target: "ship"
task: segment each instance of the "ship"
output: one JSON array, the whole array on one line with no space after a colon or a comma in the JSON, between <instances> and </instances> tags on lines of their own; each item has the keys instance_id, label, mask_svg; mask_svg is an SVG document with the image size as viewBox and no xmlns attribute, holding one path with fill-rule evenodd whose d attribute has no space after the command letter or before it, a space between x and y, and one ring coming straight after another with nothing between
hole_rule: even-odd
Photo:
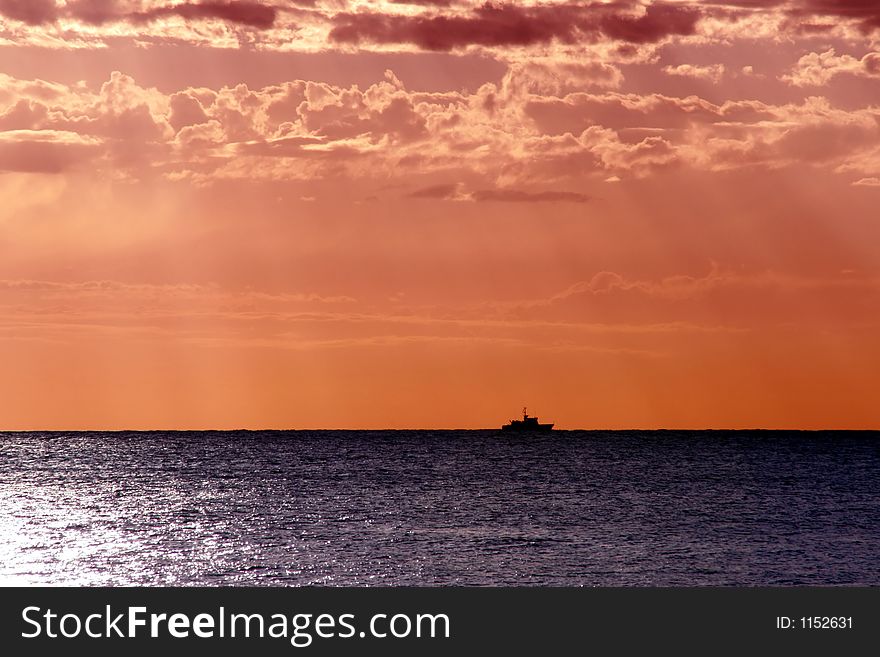
<instances>
[{"instance_id":1,"label":"ship","mask_svg":"<svg viewBox=\"0 0 880 657\"><path fill-rule=\"evenodd\" d=\"M512 432L547 432L551 431L554 425L553 423L539 423L538 418L527 415L527 408L523 407L523 420L511 420L510 423L506 424L501 427L501 431Z\"/></svg>"}]
</instances>

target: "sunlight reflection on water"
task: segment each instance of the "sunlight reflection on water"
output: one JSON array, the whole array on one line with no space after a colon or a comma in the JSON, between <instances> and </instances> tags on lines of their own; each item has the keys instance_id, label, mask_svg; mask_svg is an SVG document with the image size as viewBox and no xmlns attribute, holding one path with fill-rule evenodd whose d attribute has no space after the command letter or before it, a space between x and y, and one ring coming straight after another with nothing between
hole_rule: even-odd
<instances>
[{"instance_id":1,"label":"sunlight reflection on water","mask_svg":"<svg viewBox=\"0 0 880 657\"><path fill-rule=\"evenodd\" d=\"M509 438L490 432L225 432L0 434L0 585L134 585L445 584L496 585L880 584L880 444L875 433L719 432L562 432L551 437Z\"/></svg>"}]
</instances>

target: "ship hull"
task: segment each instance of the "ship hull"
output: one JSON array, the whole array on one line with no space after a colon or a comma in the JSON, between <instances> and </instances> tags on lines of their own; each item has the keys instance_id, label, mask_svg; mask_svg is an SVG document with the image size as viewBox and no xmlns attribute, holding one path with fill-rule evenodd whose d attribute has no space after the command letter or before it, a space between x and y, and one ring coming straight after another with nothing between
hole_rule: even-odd
<instances>
[{"instance_id":1,"label":"ship hull","mask_svg":"<svg viewBox=\"0 0 880 657\"><path fill-rule=\"evenodd\" d=\"M549 423L547 424L540 424L528 426L521 426L508 424L501 427L501 431L515 433L524 433L547 432L552 431L554 424Z\"/></svg>"}]
</instances>

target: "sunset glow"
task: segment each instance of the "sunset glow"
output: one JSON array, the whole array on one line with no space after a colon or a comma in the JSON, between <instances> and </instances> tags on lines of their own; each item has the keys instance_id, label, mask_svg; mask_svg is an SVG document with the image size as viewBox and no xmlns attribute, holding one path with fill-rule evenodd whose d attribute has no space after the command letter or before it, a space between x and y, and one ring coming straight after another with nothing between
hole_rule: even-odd
<instances>
[{"instance_id":1,"label":"sunset glow","mask_svg":"<svg viewBox=\"0 0 880 657\"><path fill-rule=\"evenodd\" d=\"M878 428L880 415L880 4L854 0L756 0L487 3L464 0L276 0L212 2L154 0L0 0L0 429L495 427L525 406L559 428Z\"/></svg>"}]
</instances>

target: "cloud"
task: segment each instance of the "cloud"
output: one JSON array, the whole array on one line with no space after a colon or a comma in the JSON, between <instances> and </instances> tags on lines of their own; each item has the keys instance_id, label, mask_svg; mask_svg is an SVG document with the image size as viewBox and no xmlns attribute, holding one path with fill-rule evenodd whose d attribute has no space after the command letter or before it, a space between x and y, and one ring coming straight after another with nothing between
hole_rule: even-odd
<instances>
[{"instance_id":1,"label":"cloud","mask_svg":"<svg viewBox=\"0 0 880 657\"><path fill-rule=\"evenodd\" d=\"M102 141L106 156L97 163L134 178L151 171L172 179L208 184L228 178L282 180L329 177L378 182L382 177L415 175L469 181L467 190L450 188L435 197L463 200L502 200L494 190L521 190L533 194L585 189L585 183L616 177L639 178L680 167L711 171L760 166L770 168L811 165L863 178L876 175L876 156L870 154L880 146L880 112L873 108L841 109L825 98L812 97L799 104L773 105L754 100L732 100L717 104L696 96L678 97L660 94L565 92L566 76L598 76L613 81L615 73L587 64L579 68L566 59L555 66L541 57L533 65L516 61L500 84L488 83L472 92L429 93L409 90L392 71L365 89L297 79L253 90L244 84L217 89L187 88L167 93L140 85L131 77L115 71L98 89L5 77L0 95L0 130L59 131ZM566 198L516 196L508 192L508 202L562 201ZM490 190L482 198L475 190Z\"/></svg>"},{"instance_id":2,"label":"cloud","mask_svg":"<svg viewBox=\"0 0 880 657\"><path fill-rule=\"evenodd\" d=\"M845 74L863 77L871 77L880 78L880 52L871 52L858 59L850 55L837 55L833 47L825 52L819 53L813 52L801 57L789 73L782 76L781 79L795 86L801 87L808 86L824 86L836 76Z\"/></svg>"},{"instance_id":3,"label":"cloud","mask_svg":"<svg viewBox=\"0 0 880 657\"><path fill-rule=\"evenodd\" d=\"M448 7L456 2L456 0L389 0L393 4L438 7Z\"/></svg>"},{"instance_id":4,"label":"cloud","mask_svg":"<svg viewBox=\"0 0 880 657\"><path fill-rule=\"evenodd\" d=\"M878 112L871 109L846 111L834 108L826 98L809 97L800 105L790 105L771 108L773 120L739 126L719 126L713 135L709 129L702 130L704 136L689 149L697 167L715 170L753 166L772 168L801 165L845 167L852 172L861 158L880 142L880 124L877 119ZM869 166L867 161L861 166Z\"/></svg>"},{"instance_id":5,"label":"cloud","mask_svg":"<svg viewBox=\"0 0 880 657\"><path fill-rule=\"evenodd\" d=\"M601 62L580 62L545 58L544 60L533 58L523 62L515 62L511 64L502 84L506 91L510 93L524 92L539 95L552 95L559 96L593 87L600 88L618 88L624 79L620 69L615 66Z\"/></svg>"},{"instance_id":6,"label":"cloud","mask_svg":"<svg viewBox=\"0 0 880 657\"><path fill-rule=\"evenodd\" d=\"M129 15L127 19L135 22L156 20L168 16L178 16L188 20L216 19L250 27L262 29L267 29L273 26L277 13L275 8L255 2L237 1L225 2L202 2L198 4L187 2L181 4L171 5Z\"/></svg>"},{"instance_id":7,"label":"cloud","mask_svg":"<svg viewBox=\"0 0 880 657\"><path fill-rule=\"evenodd\" d=\"M489 304L410 307L393 298L381 308L350 296L292 292L280 293L229 289L217 284L172 283L156 284L103 280L62 281L16 279L0 281L0 332L5 338L46 339L61 343L98 337L102 339L134 336L210 346L263 347L301 349L392 344L456 342L519 346L527 345L554 350L589 350L601 353L648 355L639 343L650 336L717 331L712 327L673 323L608 324L599 322L517 317L520 306Z\"/></svg>"},{"instance_id":8,"label":"cloud","mask_svg":"<svg viewBox=\"0 0 880 657\"><path fill-rule=\"evenodd\" d=\"M576 192L560 191L529 192L520 190L506 189L492 189L474 191L471 195L474 201L482 202L486 201L497 202L531 203L556 202L584 203L591 200L590 196Z\"/></svg>"},{"instance_id":9,"label":"cloud","mask_svg":"<svg viewBox=\"0 0 880 657\"><path fill-rule=\"evenodd\" d=\"M53 22L61 18L71 19L98 26L111 22L126 21L134 24L151 22L167 17L177 16L186 20L196 20L213 19L261 29L268 29L274 24L277 12L274 6L246 0L224 0L197 2L185 2L156 6L143 10L136 10L134 4L123 0L75 0L59 6L54 0L0 0L0 15L32 25L39 25Z\"/></svg>"},{"instance_id":10,"label":"cloud","mask_svg":"<svg viewBox=\"0 0 880 657\"><path fill-rule=\"evenodd\" d=\"M615 48L617 62L636 53L644 61L652 61L658 44L681 41L723 44L757 38L831 36L850 40L871 39L880 25L880 8L867 0L711 0L687 3L681 0L646 0L522 2L469 0L373 0L366 2L299 0L117 0L0 0L0 30L13 24L4 36L16 43L56 47L101 47L127 40L139 43L192 43L223 48L258 43L261 50L314 52L338 45L385 51L418 49L448 51L478 47L500 57L525 49L543 56L550 50L584 56L592 46L609 54ZM206 31L200 21L221 23Z\"/></svg>"},{"instance_id":11,"label":"cloud","mask_svg":"<svg viewBox=\"0 0 880 657\"><path fill-rule=\"evenodd\" d=\"M64 130L86 135L107 137L133 142L145 140L161 140L174 134L163 116L167 113L168 99L155 89L140 87L132 77L114 71L97 93L83 88L74 88L37 81L10 81L6 108L0 104L0 129Z\"/></svg>"},{"instance_id":12,"label":"cloud","mask_svg":"<svg viewBox=\"0 0 880 657\"><path fill-rule=\"evenodd\" d=\"M874 177L866 177L858 180L852 183L855 186L880 187L880 178Z\"/></svg>"},{"instance_id":13,"label":"cloud","mask_svg":"<svg viewBox=\"0 0 880 657\"><path fill-rule=\"evenodd\" d=\"M525 203L559 202L582 203L590 201L591 197L581 193L566 191L547 191L535 192L522 190L498 188L494 189L482 189L469 192L464 190L460 184L454 183L452 184L439 184L418 189L408 195L411 198L464 201L483 202Z\"/></svg>"},{"instance_id":14,"label":"cloud","mask_svg":"<svg viewBox=\"0 0 880 657\"><path fill-rule=\"evenodd\" d=\"M572 41L578 29L562 19L548 15L539 19L532 10L508 5L495 6L487 5L475 10L473 16L420 16L392 15L370 12L337 14L332 20L333 27L329 34L330 41L341 43L409 43L426 50L446 51L470 45L499 46L518 45L522 46L549 42L556 38L566 41Z\"/></svg>"},{"instance_id":15,"label":"cloud","mask_svg":"<svg viewBox=\"0 0 880 657\"><path fill-rule=\"evenodd\" d=\"M579 281L548 298L510 304L510 314L523 319L542 318L548 321L583 321L588 318L598 323L685 323L705 326L721 319L727 328L749 328L759 325L787 325L801 321L860 325L865 319L865 309L880 301L880 279L856 276L851 273L822 277L795 276L771 270L755 271L734 271L714 263L704 275L676 274L656 279L632 278L615 271L599 271L588 280Z\"/></svg>"},{"instance_id":16,"label":"cloud","mask_svg":"<svg viewBox=\"0 0 880 657\"><path fill-rule=\"evenodd\" d=\"M169 99L169 104L170 112L168 116L168 123L177 131L186 126L190 126L205 123L209 120L203 106L196 96L184 91L172 94Z\"/></svg>"},{"instance_id":17,"label":"cloud","mask_svg":"<svg viewBox=\"0 0 880 657\"><path fill-rule=\"evenodd\" d=\"M58 16L55 0L0 0L0 15L31 25L40 25L55 20Z\"/></svg>"},{"instance_id":18,"label":"cloud","mask_svg":"<svg viewBox=\"0 0 880 657\"><path fill-rule=\"evenodd\" d=\"M880 28L880 5L872 0L803 0L789 9L789 13L798 17L810 17L815 16L836 18L855 21L862 32L867 33Z\"/></svg>"},{"instance_id":19,"label":"cloud","mask_svg":"<svg viewBox=\"0 0 880 657\"><path fill-rule=\"evenodd\" d=\"M41 131L17 130L13 131L0 132L0 171L55 174L63 172L82 164L100 155L102 151L101 141L85 138L73 132L45 130Z\"/></svg>"},{"instance_id":20,"label":"cloud","mask_svg":"<svg viewBox=\"0 0 880 657\"><path fill-rule=\"evenodd\" d=\"M452 184L440 184L427 187L421 188L409 194L412 198L435 199L451 199L457 197L459 186L456 182Z\"/></svg>"},{"instance_id":21,"label":"cloud","mask_svg":"<svg viewBox=\"0 0 880 657\"><path fill-rule=\"evenodd\" d=\"M524 103L523 112L535 122L539 131L550 134L578 133L591 126L596 125L614 129L635 128L683 128L695 123L709 123L722 120L732 120L733 116L725 116L725 108L695 96L676 97L659 94L626 94L614 92L600 94L574 93L561 98L543 97L528 98ZM730 104L729 110L742 112L750 107ZM770 118L770 115L759 116L753 111L755 118Z\"/></svg>"},{"instance_id":22,"label":"cloud","mask_svg":"<svg viewBox=\"0 0 880 657\"><path fill-rule=\"evenodd\" d=\"M790 0L703 0L704 4L709 5L728 6L750 9L766 9L778 7L786 4Z\"/></svg>"},{"instance_id":23,"label":"cloud","mask_svg":"<svg viewBox=\"0 0 880 657\"><path fill-rule=\"evenodd\" d=\"M609 38L634 43L657 43L667 36L694 34L700 14L694 8L671 5L648 5L640 16L619 11L617 5L590 4L586 5L561 4L522 6L514 4L495 4L487 3L473 8L470 14L453 14L405 15L374 12L340 13L333 17L329 38L331 42L344 43L412 44L424 50L447 51L472 45L489 47L508 46L529 46L538 44L592 42L604 35Z\"/></svg>"},{"instance_id":24,"label":"cloud","mask_svg":"<svg viewBox=\"0 0 880 657\"><path fill-rule=\"evenodd\" d=\"M723 75L725 68L723 64L718 64L706 66L702 66L687 64L680 64L678 65L670 65L663 68L663 72L669 75L706 80L716 83L720 81Z\"/></svg>"},{"instance_id":25,"label":"cloud","mask_svg":"<svg viewBox=\"0 0 880 657\"><path fill-rule=\"evenodd\" d=\"M605 35L614 39L636 43L657 43L669 35L685 36L695 34L697 21L700 17L700 12L692 7L670 4L649 4L641 16L631 16L627 14L610 14L602 20L601 29Z\"/></svg>"},{"instance_id":26,"label":"cloud","mask_svg":"<svg viewBox=\"0 0 880 657\"><path fill-rule=\"evenodd\" d=\"M305 89L305 101L296 109L304 127L315 134L333 139L350 138L365 134L389 136L399 141L411 140L426 135L426 119L416 111L412 98L403 88L401 82L388 70L385 81L372 86L364 92L356 88L344 89L335 89L328 85L307 83Z\"/></svg>"}]
</instances>

